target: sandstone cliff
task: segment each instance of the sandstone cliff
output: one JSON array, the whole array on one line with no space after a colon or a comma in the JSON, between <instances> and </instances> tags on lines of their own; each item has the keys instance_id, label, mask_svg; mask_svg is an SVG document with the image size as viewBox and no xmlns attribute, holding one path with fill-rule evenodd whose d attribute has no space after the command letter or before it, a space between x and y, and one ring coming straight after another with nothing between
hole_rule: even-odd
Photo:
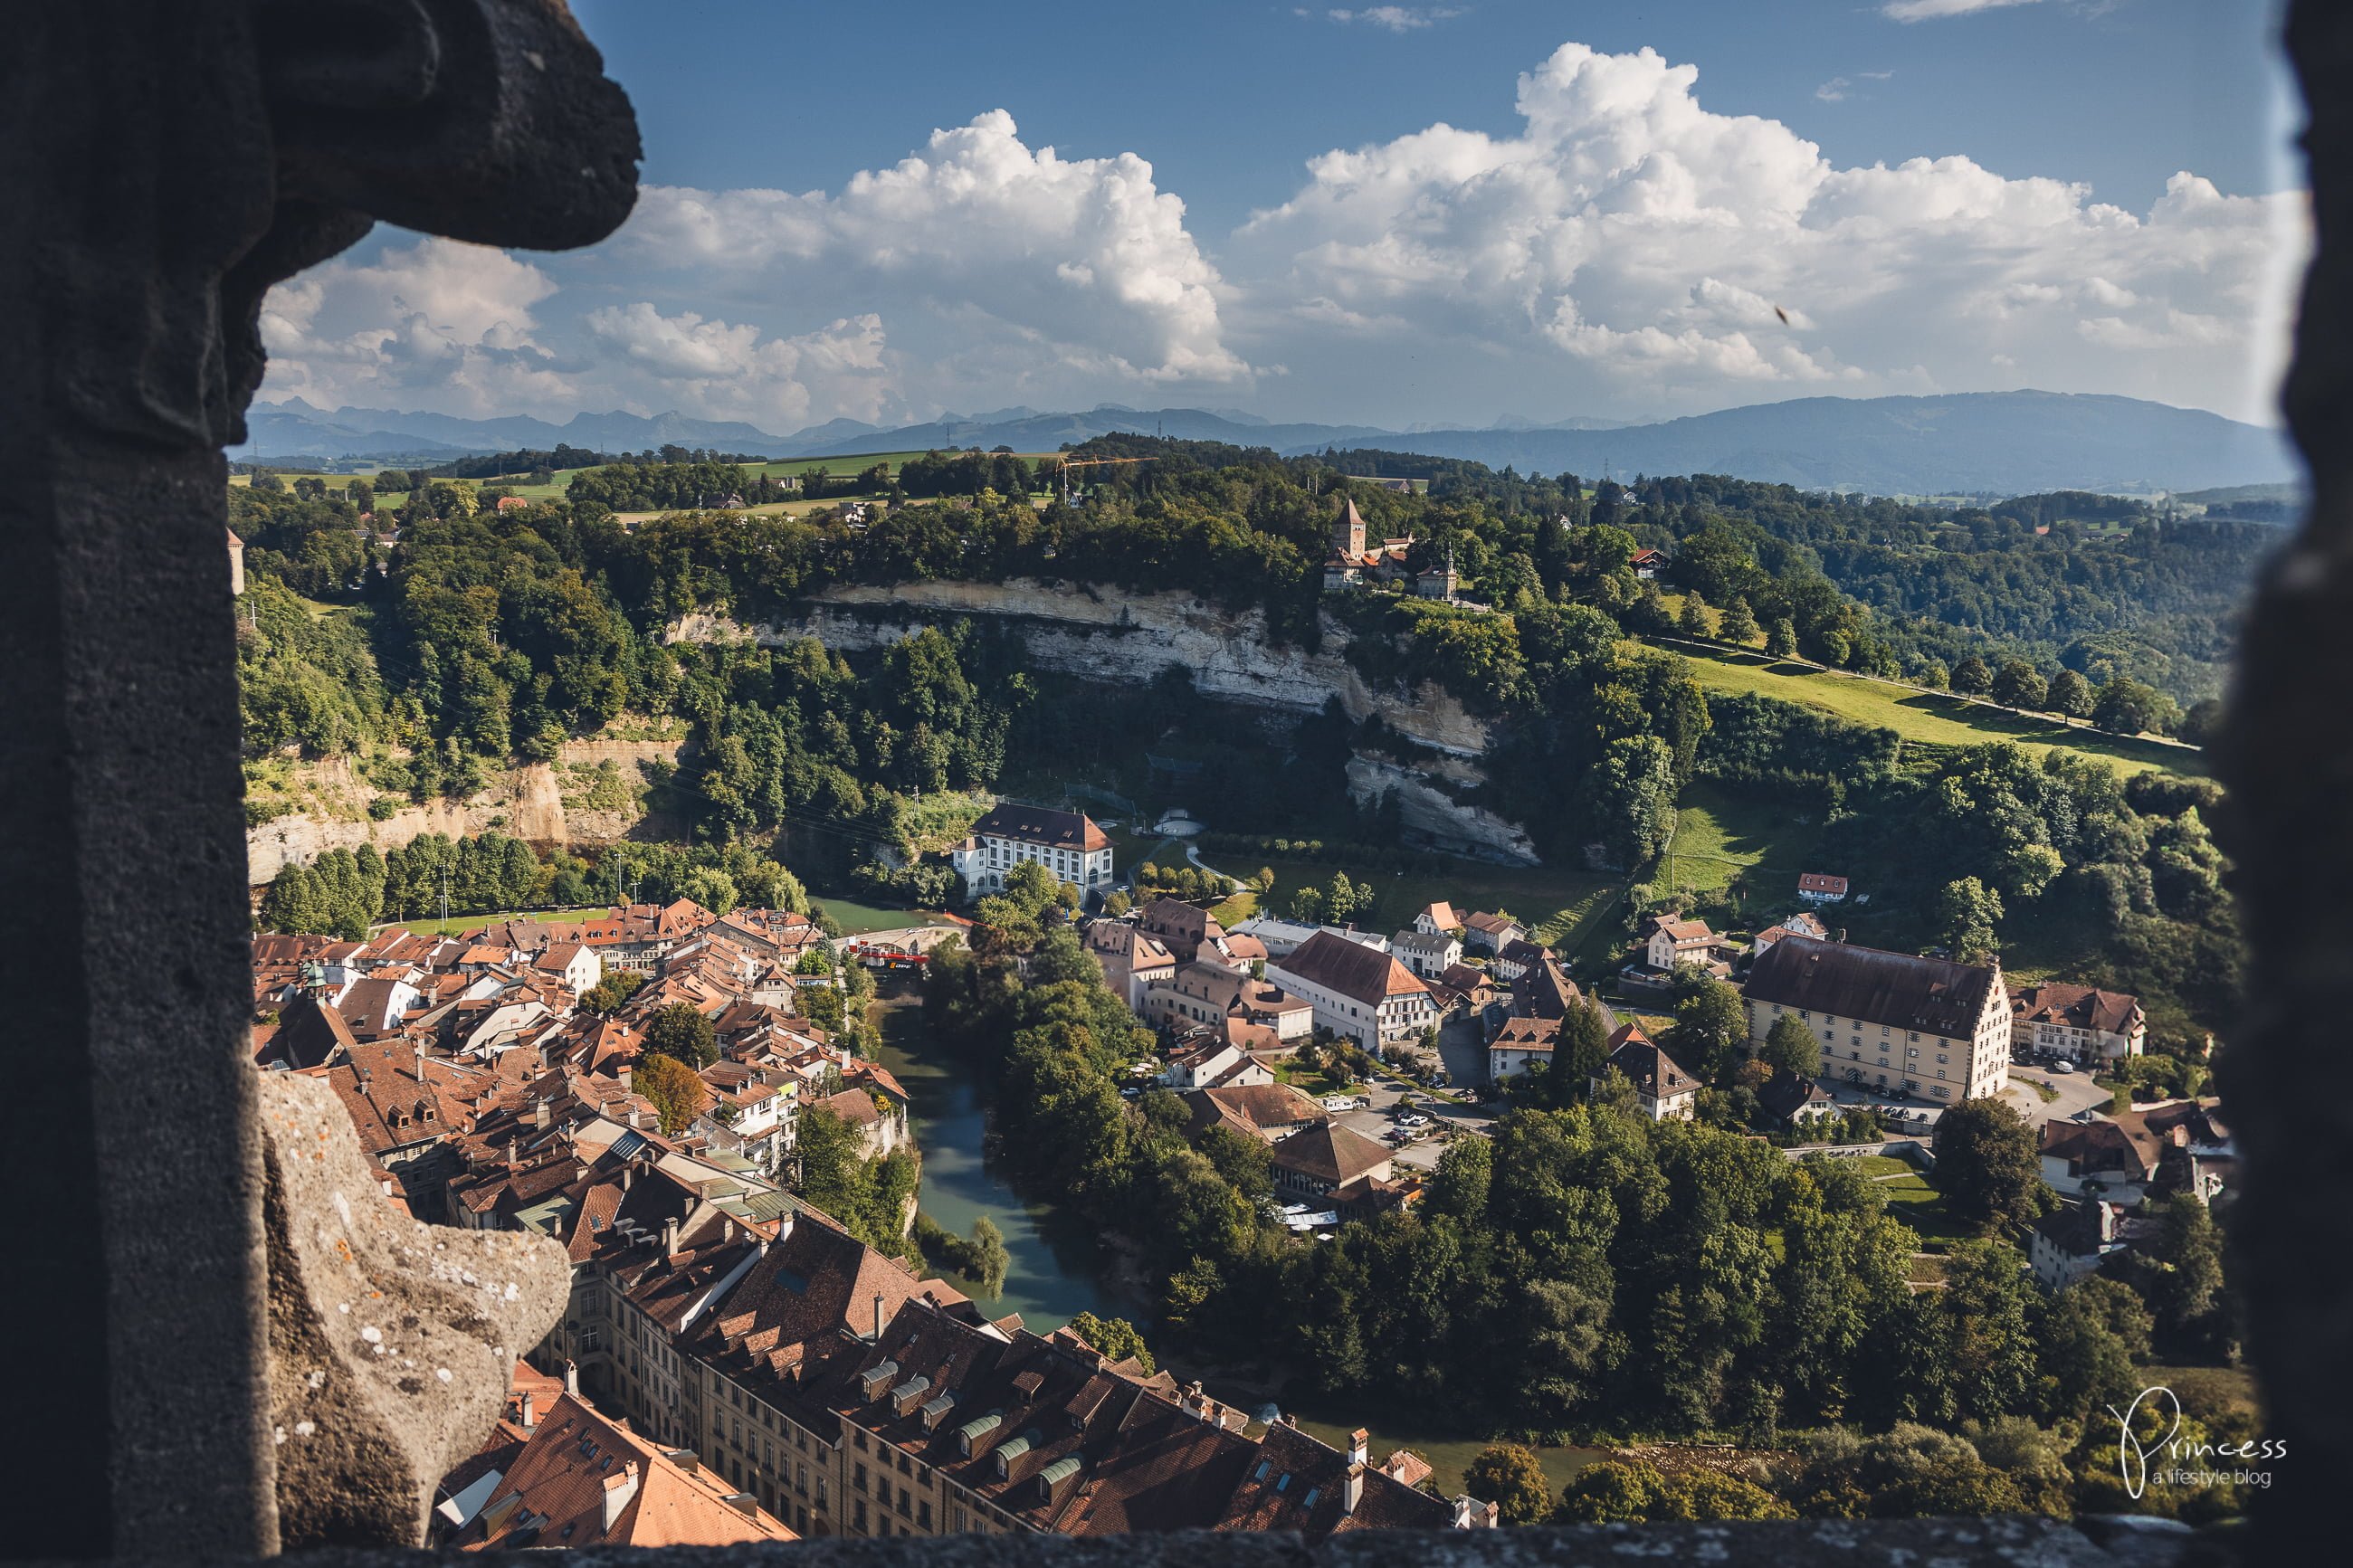
<instances>
[{"instance_id":1,"label":"sandstone cliff","mask_svg":"<svg viewBox=\"0 0 2353 1568\"><path fill-rule=\"evenodd\" d=\"M1254 609L1237 614L1178 594L1124 595L1113 589L1016 580L1001 584L941 581L886 586L845 585L828 590L797 615L749 626L717 615L684 616L670 629L671 640L702 641L750 637L769 645L814 635L829 647L855 651L886 646L926 626L971 616L1011 623L1022 632L1031 658L1045 670L1083 678L1144 685L1173 663L1187 669L1205 696L1301 714L1317 713L1335 695L1355 721L1377 715L1401 734L1457 757L1477 758L1487 745L1487 727L1444 689L1427 682L1409 695L1371 690L1345 657L1350 633L1327 617L1319 651L1271 644L1263 614Z\"/></svg>"}]
</instances>

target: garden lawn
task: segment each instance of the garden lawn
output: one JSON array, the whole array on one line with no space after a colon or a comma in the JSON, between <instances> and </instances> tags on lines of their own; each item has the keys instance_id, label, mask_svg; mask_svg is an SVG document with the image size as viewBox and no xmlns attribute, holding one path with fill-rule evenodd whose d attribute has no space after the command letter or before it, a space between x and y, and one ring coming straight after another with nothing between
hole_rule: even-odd
<instances>
[{"instance_id":1,"label":"garden lawn","mask_svg":"<svg viewBox=\"0 0 2353 1568\"><path fill-rule=\"evenodd\" d=\"M1906 1164L1902 1174L1875 1180L1874 1184L1890 1205L1889 1214L1920 1234L1926 1250L1939 1250L1951 1243L1970 1238L1974 1233L1952 1221L1946 1213L1943 1196L1931 1185L1925 1175Z\"/></svg>"},{"instance_id":2,"label":"garden lawn","mask_svg":"<svg viewBox=\"0 0 2353 1568\"><path fill-rule=\"evenodd\" d=\"M1694 677L1705 690L1761 695L1826 711L1861 724L1894 730L1907 740L1939 745L1978 745L2008 741L2038 753L2060 749L2103 757L2126 774L2158 768L2200 776L2208 771L2200 750L2160 741L2115 735L2073 724L2054 717L2024 715L1963 698L1747 653L1674 639L1664 645L1684 658Z\"/></svg>"},{"instance_id":3,"label":"garden lawn","mask_svg":"<svg viewBox=\"0 0 2353 1568\"><path fill-rule=\"evenodd\" d=\"M1821 837L1820 821L1799 821L1788 805L1729 793L1705 781L1695 780L1685 788L1678 803L1677 827L1662 869L1662 885L1717 892L1744 876L1752 893L1782 902L1794 894L1799 873L1813 868L1811 859Z\"/></svg>"}]
</instances>

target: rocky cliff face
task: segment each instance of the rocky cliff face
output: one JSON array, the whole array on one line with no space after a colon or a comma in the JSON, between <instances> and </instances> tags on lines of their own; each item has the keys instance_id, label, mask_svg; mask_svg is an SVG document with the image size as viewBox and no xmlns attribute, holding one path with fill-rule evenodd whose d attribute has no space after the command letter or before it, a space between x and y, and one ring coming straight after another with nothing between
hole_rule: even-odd
<instances>
[{"instance_id":1,"label":"rocky cliff face","mask_svg":"<svg viewBox=\"0 0 2353 1568\"><path fill-rule=\"evenodd\" d=\"M1386 793L1394 793L1405 828L1443 850L1509 865L1535 867L1542 862L1525 828L1486 809L1458 801L1445 784L1472 785L1484 781L1478 770L1461 763L1437 768L1409 766L1386 757L1353 754L1346 767L1350 794L1360 805L1368 805Z\"/></svg>"},{"instance_id":2,"label":"rocky cliff face","mask_svg":"<svg viewBox=\"0 0 2353 1568\"><path fill-rule=\"evenodd\" d=\"M1350 633L1327 618L1318 651L1271 644L1263 614L1255 610L1236 614L1178 594L1124 595L1113 590L1017 580L1001 584L935 582L881 587L849 585L828 590L800 613L775 623L746 626L715 615L685 616L670 629L671 640L718 640L747 637L771 645L813 635L830 647L856 651L887 646L926 626L975 616L1014 624L1021 630L1032 658L1046 670L1093 679L1146 684L1173 663L1187 669L1204 696L1302 714L1317 713L1335 695L1353 720L1378 716L1403 735L1454 756L1476 759L1487 747L1487 727L1450 694L1428 682L1408 696L1371 690L1345 658Z\"/></svg>"},{"instance_id":3,"label":"rocky cliff face","mask_svg":"<svg viewBox=\"0 0 2353 1568\"><path fill-rule=\"evenodd\" d=\"M560 766L614 762L632 782L639 760L678 761L681 742L578 740L565 743L559 766L537 763L511 769L487 788L464 801L406 805L382 821L367 816L366 803L376 793L355 774L347 759L330 759L307 766L304 782L321 807L266 822L248 832L248 878L253 886L266 885L289 862L306 862L325 850L370 843L385 851L424 834L439 833L452 837L494 830L543 846L577 847L607 844L624 837L645 816L638 809L596 809L565 804Z\"/></svg>"}]
</instances>

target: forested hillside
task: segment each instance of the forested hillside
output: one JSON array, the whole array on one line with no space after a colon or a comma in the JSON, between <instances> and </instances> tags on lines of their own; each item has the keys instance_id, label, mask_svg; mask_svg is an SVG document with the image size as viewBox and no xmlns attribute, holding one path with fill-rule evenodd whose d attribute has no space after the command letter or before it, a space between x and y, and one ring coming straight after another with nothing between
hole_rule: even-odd
<instances>
[{"instance_id":1,"label":"forested hillside","mask_svg":"<svg viewBox=\"0 0 2353 1568\"><path fill-rule=\"evenodd\" d=\"M363 523L365 485L231 491L251 580L243 649L250 747L349 757L386 796L466 795L511 760L554 760L565 740L644 721L688 730L681 772L654 781L660 805L712 854L795 824L826 823L872 842L912 847L949 802L1001 787L1010 758L1078 757L1194 735L1219 751L1219 828L1357 843L1395 842L1396 813L1348 798L1341 764L1367 752L1418 765L1410 742L1334 714L1258 745L1199 699L1180 668L1144 694L1040 676L1015 632L966 621L853 659L812 641L775 648L669 640L678 617L702 611L771 619L832 584L1028 579L1190 595L1234 612L1259 610L1274 641L1311 647L1337 634L1371 687L1402 692L1435 680L1486 723L1493 738L1467 801L1523 825L1548 864L1642 870L1673 835L1679 795L1695 775L1789 800L1858 859L1883 858L1889 882L1874 918L1890 941L1930 941L1938 887L1968 876L2007 891L2014 921L2065 906L2114 973L2164 971L2161 990L2211 1016L2235 953L2220 895L2182 894L2160 851L2212 869L2200 825L2084 837L2075 825L2111 808L2082 798L2012 836L2057 858L2030 876L1953 853L1907 866L1883 853L1948 764L1933 751L1778 704L1705 694L1680 658L1641 639L1671 634L1993 695L2015 707L2085 714L2125 732L2181 722L2180 700L2211 689L2235 595L2269 535L2256 525L2171 522L2096 497L2052 496L1957 513L1704 478L1593 485L1425 460L1427 496L1354 482L1342 468L1395 469L1381 454L1324 460L1121 436L1087 451L1150 460L1046 473L1055 499L1034 505L1018 458L955 454L903 465L917 489L974 489L935 501L899 492L863 519L684 510L624 528L618 504L733 487L743 471L711 460L617 465L575 479L571 501L489 506L496 491L431 479ZM1324 593L1330 521L1345 493L1378 537L1413 537L1409 566L1452 561L1472 603L1449 605L1388 591ZM1671 553L1664 595L1632 568L1645 544ZM924 866L900 890L943 896L945 871Z\"/></svg>"}]
</instances>

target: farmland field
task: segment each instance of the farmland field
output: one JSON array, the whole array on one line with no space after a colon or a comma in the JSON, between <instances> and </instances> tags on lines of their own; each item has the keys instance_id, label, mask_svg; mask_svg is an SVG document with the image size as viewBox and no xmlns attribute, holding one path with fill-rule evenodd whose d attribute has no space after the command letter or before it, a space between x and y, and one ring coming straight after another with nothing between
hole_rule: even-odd
<instances>
[{"instance_id":1,"label":"farmland field","mask_svg":"<svg viewBox=\"0 0 2353 1568\"><path fill-rule=\"evenodd\" d=\"M2056 717L2026 715L1945 693L1923 691L1899 684L1676 639L1670 644L1704 690L1760 695L1826 711L1859 723L1894 730L1907 740L1940 745L1978 745L2009 741L2038 754L2060 749L2102 757L2127 774L2158 768L2193 775L2206 773L2205 756L2199 749L2156 740L2121 736L2072 724Z\"/></svg>"}]
</instances>

